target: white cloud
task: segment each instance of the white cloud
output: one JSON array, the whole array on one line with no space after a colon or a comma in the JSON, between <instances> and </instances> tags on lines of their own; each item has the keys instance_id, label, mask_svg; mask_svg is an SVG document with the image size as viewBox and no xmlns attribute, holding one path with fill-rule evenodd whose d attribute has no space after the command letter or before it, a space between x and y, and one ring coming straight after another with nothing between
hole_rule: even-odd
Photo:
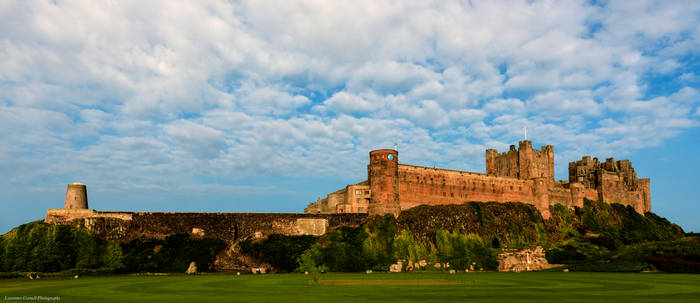
<instances>
[{"instance_id":1,"label":"white cloud","mask_svg":"<svg viewBox=\"0 0 700 303\"><path fill-rule=\"evenodd\" d=\"M524 125L535 142L552 144L566 157L579 153L581 145L592 146L584 152L611 151L622 153L656 144L698 124L699 116L696 67L690 64L700 47L699 4L678 2L608 2L600 6L582 2L516 1L505 3L490 1L447 1L435 3L372 1L361 3L330 2L258 1L164 2L122 1L113 3L73 1L49 2L0 2L0 131L4 139L0 146L0 159L9 159L26 174L5 176L14 186L27 187L76 175L122 187L150 184L156 188L172 188L201 176L224 180L264 175L362 176L368 150L389 147L398 141L404 161L417 163L439 158L438 164L480 170L484 147L503 147L521 139ZM87 160L76 167L61 159L68 153ZM657 81L668 81L670 89L656 90Z\"/></svg>"},{"instance_id":2,"label":"white cloud","mask_svg":"<svg viewBox=\"0 0 700 303\"><path fill-rule=\"evenodd\" d=\"M347 90L359 92L370 90L374 91L380 94L394 94L409 91L414 87L438 76L435 72L414 64L391 61L389 62L369 62L355 70L350 77L347 83Z\"/></svg>"},{"instance_id":3,"label":"white cloud","mask_svg":"<svg viewBox=\"0 0 700 303\"><path fill-rule=\"evenodd\" d=\"M244 87L237 91L239 94L237 98L237 102L244 111L254 114L262 114L283 115L288 114L300 107L310 104L311 102L308 98L302 95L293 95L287 92L282 91L277 88L268 86L259 88L246 87L249 85L244 85Z\"/></svg>"},{"instance_id":4,"label":"white cloud","mask_svg":"<svg viewBox=\"0 0 700 303\"><path fill-rule=\"evenodd\" d=\"M163 126L163 130L169 139L189 152L198 157L215 157L220 153L225 145L224 137L222 132L218 130L187 120L177 120Z\"/></svg>"},{"instance_id":5,"label":"white cloud","mask_svg":"<svg viewBox=\"0 0 700 303\"><path fill-rule=\"evenodd\" d=\"M593 100L593 94L590 90L570 91L565 91L557 90L535 95L532 99L527 102L527 110L535 115L546 115L550 117L554 120L566 119L571 116L598 116L602 114L602 108L597 102Z\"/></svg>"},{"instance_id":6,"label":"white cloud","mask_svg":"<svg viewBox=\"0 0 700 303\"><path fill-rule=\"evenodd\" d=\"M337 93L336 93L331 97L327 99L320 105L315 107L315 109L322 112L331 111L349 114L359 113L360 114L365 114L373 112L380 108L383 105L376 101L372 102L367 100L357 95L342 91Z\"/></svg>"},{"instance_id":7,"label":"white cloud","mask_svg":"<svg viewBox=\"0 0 700 303\"><path fill-rule=\"evenodd\" d=\"M525 112L525 105L521 100L513 98L503 99L499 98L488 101L483 107L483 110L487 112L492 114L507 113L514 113L516 114Z\"/></svg>"}]
</instances>

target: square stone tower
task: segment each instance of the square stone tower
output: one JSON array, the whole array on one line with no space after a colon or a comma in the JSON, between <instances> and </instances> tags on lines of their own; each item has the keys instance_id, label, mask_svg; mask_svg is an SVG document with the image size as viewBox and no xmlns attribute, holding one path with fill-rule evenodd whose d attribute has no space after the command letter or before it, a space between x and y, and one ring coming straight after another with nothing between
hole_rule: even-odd
<instances>
[{"instance_id":1,"label":"square stone tower","mask_svg":"<svg viewBox=\"0 0 700 303\"><path fill-rule=\"evenodd\" d=\"M547 180L554 180L554 151L552 145L545 145L539 150L533 149L531 140L519 141L518 149L511 145L509 151L505 152L499 154L496 149L486 149L486 173L490 175L523 179L543 178Z\"/></svg>"}]
</instances>

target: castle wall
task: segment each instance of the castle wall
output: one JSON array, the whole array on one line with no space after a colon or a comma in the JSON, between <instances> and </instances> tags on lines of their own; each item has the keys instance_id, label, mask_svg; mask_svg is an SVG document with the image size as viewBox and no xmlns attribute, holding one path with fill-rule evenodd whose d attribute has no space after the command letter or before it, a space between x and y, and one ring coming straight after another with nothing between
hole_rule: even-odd
<instances>
[{"instance_id":1,"label":"castle wall","mask_svg":"<svg viewBox=\"0 0 700 303\"><path fill-rule=\"evenodd\" d=\"M301 235L306 234L321 235L328 231L341 226L359 226L366 218L367 214L292 214L256 213L189 213L167 212L127 212L85 211L72 211L53 209L49 209L45 222L53 224L77 224L82 225L94 231L100 237L111 240L128 241L141 237L162 239L172 234L179 233L189 233L199 236L215 237L231 243L239 240L258 235L264 236L275 233L290 235Z\"/></svg>"},{"instance_id":2,"label":"castle wall","mask_svg":"<svg viewBox=\"0 0 700 303\"><path fill-rule=\"evenodd\" d=\"M651 212L651 207L650 184L650 178L639 178L638 181L638 190L642 200L638 202L641 207L637 211L641 213Z\"/></svg>"},{"instance_id":3,"label":"castle wall","mask_svg":"<svg viewBox=\"0 0 700 303\"><path fill-rule=\"evenodd\" d=\"M534 150L530 141L520 141L518 150L512 144L510 150L499 154L494 148L486 150L486 174L399 164L397 150L376 150L370 152L370 163L368 167L368 180L327 195L328 205L337 205L336 209L329 207L318 207L313 201L307 208L308 212L341 213L397 214L401 211L420 205L459 204L472 201L489 202L520 202L534 205L545 218L549 218L549 206L559 204L569 207L582 207L584 199L597 200L633 206L640 214L651 210L649 179L638 179L630 161L626 160L616 161L611 157L602 163L585 155L581 160L569 163L569 181L554 181L554 153L552 145L545 145L539 150Z\"/></svg>"},{"instance_id":4,"label":"castle wall","mask_svg":"<svg viewBox=\"0 0 700 303\"><path fill-rule=\"evenodd\" d=\"M347 189L342 189L330 194L328 194L327 198L322 201L322 213L334 213L338 212L338 206L346 203L346 197Z\"/></svg>"},{"instance_id":5,"label":"castle wall","mask_svg":"<svg viewBox=\"0 0 700 303\"><path fill-rule=\"evenodd\" d=\"M600 187L601 191L603 200L609 203L619 203L621 204L625 202L629 199L629 193L626 189L622 180L616 175L608 173L601 174L601 178Z\"/></svg>"},{"instance_id":6,"label":"castle wall","mask_svg":"<svg viewBox=\"0 0 700 303\"><path fill-rule=\"evenodd\" d=\"M578 206L574 199L572 198L572 194L571 189L567 188L560 187L554 186L550 186L548 189L549 201L552 205L556 204L560 204L566 206Z\"/></svg>"},{"instance_id":7,"label":"castle wall","mask_svg":"<svg viewBox=\"0 0 700 303\"><path fill-rule=\"evenodd\" d=\"M98 215L105 218L113 218L121 220L128 221L132 220L132 213L126 212L97 211L90 209L73 209L69 210L65 209L47 209L47 215L44 221L47 223L58 223L65 222L77 219L81 219L94 217Z\"/></svg>"},{"instance_id":8,"label":"castle wall","mask_svg":"<svg viewBox=\"0 0 700 303\"><path fill-rule=\"evenodd\" d=\"M631 206L638 212L642 213L651 211L649 193L650 192L648 179L641 179L635 180L635 190L629 190L629 180L625 180L622 176L610 173L602 173L601 188L601 196L602 200L611 203L617 203Z\"/></svg>"},{"instance_id":9,"label":"castle wall","mask_svg":"<svg viewBox=\"0 0 700 303\"><path fill-rule=\"evenodd\" d=\"M532 203L534 199L532 191L532 181L512 178L489 176L484 174L399 164L399 197L402 210L421 205L458 204L473 201L511 202L518 201L525 203Z\"/></svg>"}]
</instances>

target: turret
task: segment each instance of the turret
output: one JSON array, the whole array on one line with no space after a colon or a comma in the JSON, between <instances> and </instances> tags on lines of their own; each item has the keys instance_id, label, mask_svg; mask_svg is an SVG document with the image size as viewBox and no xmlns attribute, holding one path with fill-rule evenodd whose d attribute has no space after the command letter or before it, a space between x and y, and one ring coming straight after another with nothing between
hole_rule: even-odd
<instances>
[{"instance_id":1,"label":"turret","mask_svg":"<svg viewBox=\"0 0 700 303\"><path fill-rule=\"evenodd\" d=\"M368 209L370 215L377 215L392 214L397 217L400 213L398 179L398 151L389 149L382 149L369 152L370 162L368 166L368 179L370 186L370 203Z\"/></svg>"},{"instance_id":2,"label":"turret","mask_svg":"<svg viewBox=\"0 0 700 303\"><path fill-rule=\"evenodd\" d=\"M68 210L83 209L88 209L88 201L87 194L86 185L79 183L72 183L67 186L67 190L66 195L64 209Z\"/></svg>"}]
</instances>

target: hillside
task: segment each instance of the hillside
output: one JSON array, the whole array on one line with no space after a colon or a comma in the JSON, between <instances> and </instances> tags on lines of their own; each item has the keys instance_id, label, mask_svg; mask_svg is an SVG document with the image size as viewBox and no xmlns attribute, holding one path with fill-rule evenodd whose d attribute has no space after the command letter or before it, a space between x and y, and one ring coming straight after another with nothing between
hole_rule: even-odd
<instances>
[{"instance_id":1,"label":"hillside","mask_svg":"<svg viewBox=\"0 0 700 303\"><path fill-rule=\"evenodd\" d=\"M552 217L546 221L533 206L520 203L470 203L458 205L420 206L402 212L397 220L392 215L371 218L360 228L342 227L319 238L315 244L308 239L280 236L263 240L245 240L242 251L273 266L285 264L282 269L290 272L296 259L304 271L322 270L337 271L385 270L398 259L412 264L421 263L422 259L430 263L448 263L455 269L468 269L470 264L478 268L495 269L497 252L504 248L520 249L541 246L547 250L547 259L552 263L574 265L578 270L637 271L647 268L670 269L674 271L700 272L694 262L700 254L697 238L686 237L681 228L652 213L640 215L630 207L586 200L583 208L570 209L557 205L551 208ZM634 246L644 245L663 248L666 243L678 246L667 258L654 258L655 251L649 248L645 253L620 257L622 252L632 250ZM280 243L306 243L307 250L295 246L296 254ZM612 266L599 265L614 261Z\"/></svg>"},{"instance_id":2,"label":"hillside","mask_svg":"<svg viewBox=\"0 0 700 303\"><path fill-rule=\"evenodd\" d=\"M163 239L137 238L124 243L101 237L82 225L52 225L38 221L22 225L0 237L0 271L9 272L80 270L105 273L118 272L183 272L190 261L197 261L203 271L212 271L223 256L236 259L235 267L227 270L245 270L251 267L265 265L276 271L361 271L368 270L385 271L398 260L416 264L426 261L430 263L449 263L454 269L467 269L472 265L489 270L497 267L496 255L503 248L518 249L544 247L549 263L566 264L570 269L588 271L635 271L653 269L674 272L700 272L700 237L685 234L681 228L652 213L641 215L630 207L586 200L583 208L568 208L557 205L550 208L552 216L546 221L532 205L517 203L482 203L474 202L458 205L420 206L402 212L398 219L390 215L370 217L359 227L340 226L319 237L303 236L267 235L261 239L248 238L231 244L223 239L194 237L187 234L173 234Z\"/></svg>"}]
</instances>

